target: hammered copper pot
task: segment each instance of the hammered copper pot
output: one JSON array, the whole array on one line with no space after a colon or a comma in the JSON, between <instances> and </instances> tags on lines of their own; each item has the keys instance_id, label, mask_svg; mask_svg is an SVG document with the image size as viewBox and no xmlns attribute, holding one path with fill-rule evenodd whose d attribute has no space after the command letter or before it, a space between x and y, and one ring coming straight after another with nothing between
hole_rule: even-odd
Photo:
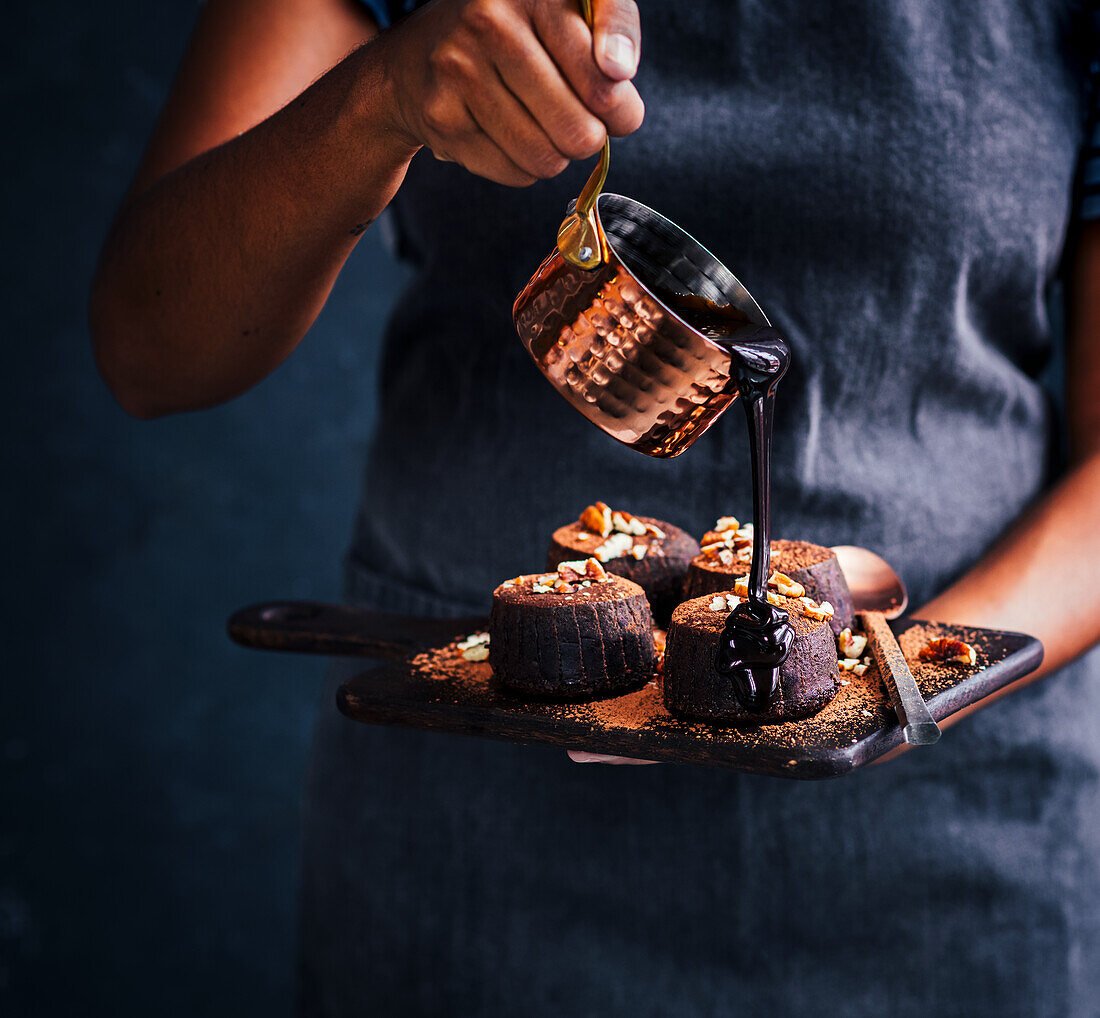
<instances>
[{"instance_id":1,"label":"hammered copper pot","mask_svg":"<svg viewBox=\"0 0 1100 1018\"><path fill-rule=\"evenodd\" d=\"M691 294L742 310L755 325L769 326L766 316L736 277L704 247L666 218L642 204L617 194L603 193L596 202L596 212L606 243L606 261L592 270L578 268L566 262L556 247L514 302L513 317L520 338L540 370L573 407L614 438L652 457L678 456L707 429L738 395L731 378L729 353L683 321L656 293Z\"/></svg>"}]
</instances>

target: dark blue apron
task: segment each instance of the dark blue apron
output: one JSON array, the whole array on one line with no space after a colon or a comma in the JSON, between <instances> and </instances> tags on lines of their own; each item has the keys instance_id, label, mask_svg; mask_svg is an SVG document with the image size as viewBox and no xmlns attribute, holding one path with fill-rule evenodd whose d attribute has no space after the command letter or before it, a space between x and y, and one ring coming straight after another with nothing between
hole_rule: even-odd
<instances>
[{"instance_id":1,"label":"dark blue apron","mask_svg":"<svg viewBox=\"0 0 1100 1018\"><path fill-rule=\"evenodd\" d=\"M325 706L308 797L303 894L302 1004L306 1015L941 1015L1056 1016L1100 1014L1100 659L1096 654L949 731L937 747L835 782L803 784L688 767L575 767L560 752L355 725ZM733 2L643 3L643 129L614 146L609 186L656 208L696 236L742 279L792 345L795 362L779 393L773 502L779 535L872 547L897 565L918 605L967 569L1051 479L1058 424L1038 376L1052 352L1046 295L1062 254L1084 121L1085 32L1075 6L1065 2ZM526 190L502 189L421 152L388 215L415 276L390 321L375 433L348 570L348 598L396 612L461 613L483 610L500 578L541 568L549 532L596 497L701 532L719 515L750 512L748 458L741 414L730 413L680 460L654 462L618 446L576 415L530 365L509 321L512 299L552 244L558 220L589 167Z\"/></svg>"}]
</instances>

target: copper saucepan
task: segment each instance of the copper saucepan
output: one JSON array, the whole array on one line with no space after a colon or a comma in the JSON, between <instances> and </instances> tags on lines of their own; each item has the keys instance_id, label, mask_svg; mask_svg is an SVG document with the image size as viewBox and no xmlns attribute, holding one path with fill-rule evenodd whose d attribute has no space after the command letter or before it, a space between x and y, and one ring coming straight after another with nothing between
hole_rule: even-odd
<instances>
[{"instance_id":1,"label":"copper saucepan","mask_svg":"<svg viewBox=\"0 0 1100 1018\"><path fill-rule=\"evenodd\" d=\"M516 299L512 315L521 340L543 374L575 409L616 439L649 456L676 457L695 441L738 396L731 379L729 352L687 324L657 293L691 294L741 310L756 326L769 326L768 319L747 290L723 264L686 232L647 206L617 194L602 193L594 209L606 242L607 261L589 270L568 263L556 247Z\"/></svg>"}]
</instances>

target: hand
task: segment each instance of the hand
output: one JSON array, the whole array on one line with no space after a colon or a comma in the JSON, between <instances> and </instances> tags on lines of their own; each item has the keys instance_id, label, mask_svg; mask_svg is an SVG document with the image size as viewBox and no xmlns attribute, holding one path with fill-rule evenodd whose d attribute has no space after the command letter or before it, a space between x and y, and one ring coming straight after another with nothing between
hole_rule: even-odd
<instances>
[{"instance_id":1,"label":"hand","mask_svg":"<svg viewBox=\"0 0 1100 1018\"><path fill-rule=\"evenodd\" d=\"M646 760L619 756L598 754L581 751L567 750L570 759L575 763L585 764L590 763L599 763L615 765L648 765L660 763L656 761Z\"/></svg>"},{"instance_id":2,"label":"hand","mask_svg":"<svg viewBox=\"0 0 1100 1018\"><path fill-rule=\"evenodd\" d=\"M640 127L645 107L632 82L640 51L639 15L635 0L593 0L594 31L590 32L574 0L438 0L385 33L380 39L394 90L398 130L410 144L427 146L439 160L457 162L475 174L509 186L525 186L560 173L572 159L588 158L600 150L606 135L625 136Z\"/></svg>"}]
</instances>

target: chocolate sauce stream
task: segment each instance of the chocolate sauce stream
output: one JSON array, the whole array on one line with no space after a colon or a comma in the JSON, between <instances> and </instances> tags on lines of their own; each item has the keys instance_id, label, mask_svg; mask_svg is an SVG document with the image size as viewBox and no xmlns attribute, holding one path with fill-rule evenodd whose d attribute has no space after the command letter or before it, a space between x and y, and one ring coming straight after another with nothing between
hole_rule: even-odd
<instances>
[{"instance_id":1,"label":"chocolate sauce stream","mask_svg":"<svg viewBox=\"0 0 1100 1018\"><path fill-rule=\"evenodd\" d=\"M732 384L740 394L748 422L753 483L753 549L748 584L748 598L728 615L716 654L715 667L719 673L730 677L737 700L747 712L763 713L771 703L779 689L779 670L793 643L794 631L787 612L767 602L766 584L770 571L770 473L773 419L776 389L790 362L790 349L774 328L745 324L748 318L736 309L717 306L702 298L676 295L666 298L685 321L730 352Z\"/></svg>"}]
</instances>

